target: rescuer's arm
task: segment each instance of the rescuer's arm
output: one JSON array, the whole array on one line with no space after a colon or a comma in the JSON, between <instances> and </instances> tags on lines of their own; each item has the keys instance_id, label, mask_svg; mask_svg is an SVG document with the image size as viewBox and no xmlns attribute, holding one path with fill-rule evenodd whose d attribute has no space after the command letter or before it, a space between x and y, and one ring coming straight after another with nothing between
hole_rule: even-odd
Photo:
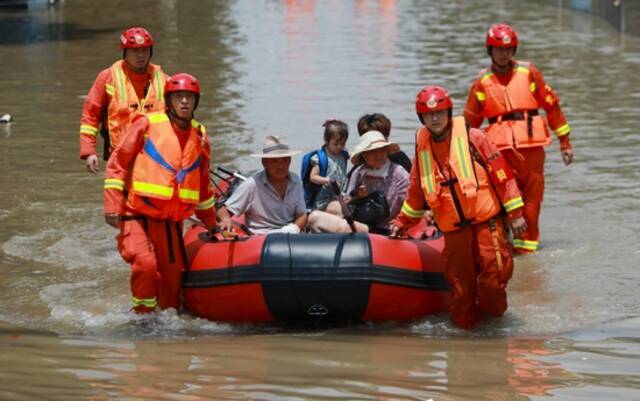
<instances>
[{"instance_id":1,"label":"rescuer's arm","mask_svg":"<svg viewBox=\"0 0 640 401\"><path fill-rule=\"evenodd\" d=\"M409 227L418 223L425 213L425 207L426 205L420 182L420 174L419 163L416 156L414 157L410 174L406 197L398 214L394 219L390 228L391 232L390 236L394 238L398 236Z\"/></svg>"},{"instance_id":2,"label":"rescuer's arm","mask_svg":"<svg viewBox=\"0 0 640 401\"><path fill-rule=\"evenodd\" d=\"M99 73L90 90L84 102L80 125L80 158L84 160L87 168L91 173L96 174L99 169L99 165L96 147L97 137L99 130L101 119L107 108L108 104L108 95L106 89L106 85L110 80L110 71L107 69Z\"/></svg>"},{"instance_id":3,"label":"rescuer's arm","mask_svg":"<svg viewBox=\"0 0 640 401\"><path fill-rule=\"evenodd\" d=\"M478 152L480 156L499 199L507 214L508 219L515 236L520 236L526 229L526 224L523 217L523 211L524 203L519 190L514 176L510 167L504 158L492 142L479 130L475 129L471 129L469 133L469 137L473 146Z\"/></svg>"},{"instance_id":4,"label":"rescuer's arm","mask_svg":"<svg viewBox=\"0 0 640 401\"><path fill-rule=\"evenodd\" d=\"M535 96L539 104L546 112L549 125L556 134L560 142L560 148L565 165L569 165L573 160L573 152L569 137L571 132L571 129L561 108L557 94L546 82L541 72L532 64L530 64L530 70L533 81L536 87Z\"/></svg>"},{"instance_id":5,"label":"rescuer's arm","mask_svg":"<svg viewBox=\"0 0 640 401\"><path fill-rule=\"evenodd\" d=\"M144 142L144 134L147 132L149 123L146 117L139 115L134 121L127 131L121 142L116 148L110 157L106 167L104 186L104 207L105 219L108 224L117 227L118 225L118 217L123 214L125 181L132 163L137 155L142 149Z\"/></svg>"},{"instance_id":6,"label":"rescuer's arm","mask_svg":"<svg viewBox=\"0 0 640 401\"><path fill-rule=\"evenodd\" d=\"M478 77L472 84L470 88L465 106L464 113L465 121L470 127L479 128L484 120L482 113L486 96L481 90L480 85L480 80Z\"/></svg>"},{"instance_id":7,"label":"rescuer's arm","mask_svg":"<svg viewBox=\"0 0 640 401\"><path fill-rule=\"evenodd\" d=\"M200 167L200 187L199 202L196 206L196 215L205 225L209 229L214 227L218 224L216 223L215 198L213 188L209 178L210 160L210 145L207 138L206 140L205 138L204 149L201 156L202 160Z\"/></svg>"}]
</instances>

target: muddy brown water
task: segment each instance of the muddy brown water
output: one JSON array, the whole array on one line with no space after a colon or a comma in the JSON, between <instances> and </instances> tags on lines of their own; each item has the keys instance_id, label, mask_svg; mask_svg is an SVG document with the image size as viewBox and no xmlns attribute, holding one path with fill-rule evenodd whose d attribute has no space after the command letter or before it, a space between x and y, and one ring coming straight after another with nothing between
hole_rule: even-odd
<instances>
[{"instance_id":1,"label":"muddy brown water","mask_svg":"<svg viewBox=\"0 0 640 401\"><path fill-rule=\"evenodd\" d=\"M161 400L241 399L246 400L544 400L640 399L639 236L640 135L636 124L640 109L640 38L622 35L601 19L543 2L484 0L469 2L403 1L106 1L66 1L51 7L34 0L28 9L13 11L0 8L0 114L11 113L15 122L0 126L0 326L0 400ZM489 322L470 333L455 330L443 315L416 322L313 329L226 325L166 312L149 322L140 322L129 313L128 267L117 254L113 231L102 222L101 178L88 175L78 157L78 122L83 99L97 73L119 57L118 34L127 25L145 25L157 40L153 58L169 72L188 71L199 77L204 90L197 117L208 126L212 138L215 163L248 171L259 166L246 155L258 149L264 133L280 133L300 150L321 146L322 122L329 117L343 118L351 127L350 147L355 146L355 123L361 114L378 111L387 114L393 123L391 138L410 154L417 121L412 107L416 91L430 83L448 87L460 112L471 80L488 61L483 47L484 31L494 21L512 22L520 33L519 58L535 61L560 96L571 126L576 159L573 166L563 167L557 143L548 148L546 193L542 219L542 250L536 255L517 259L515 275L509 286L510 308L504 319Z\"/></svg>"}]
</instances>

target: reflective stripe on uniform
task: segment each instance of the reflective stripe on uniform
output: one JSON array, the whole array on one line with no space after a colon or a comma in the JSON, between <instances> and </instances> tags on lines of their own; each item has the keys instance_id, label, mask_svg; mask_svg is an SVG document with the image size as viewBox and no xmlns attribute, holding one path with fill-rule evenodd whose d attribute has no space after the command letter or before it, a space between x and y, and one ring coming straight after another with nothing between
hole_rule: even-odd
<instances>
[{"instance_id":1,"label":"reflective stripe on uniform","mask_svg":"<svg viewBox=\"0 0 640 401\"><path fill-rule=\"evenodd\" d=\"M569 134L571 130L571 129L567 122L566 124L563 125L555 129L557 136L560 137Z\"/></svg>"},{"instance_id":2,"label":"reflective stripe on uniform","mask_svg":"<svg viewBox=\"0 0 640 401\"><path fill-rule=\"evenodd\" d=\"M494 74L492 72L488 72L484 74L481 79L481 82L492 77Z\"/></svg>"},{"instance_id":3,"label":"reflective stripe on uniform","mask_svg":"<svg viewBox=\"0 0 640 401\"><path fill-rule=\"evenodd\" d=\"M115 89L113 85L111 84L105 84L105 89L107 94L111 96L113 96L115 92Z\"/></svg>"},{"instance_id":4,"label":"reflective stripe on uniform","mask_svg":"<svg viewBox=\"0 0 640 401\"><path fill-rule=\"evenodd\" d=\"M527 250L532 251L537 251L539 242L530 240L515 239L514 238L513 243L514 248L518 248Z\"/></svg>"},{"instance_id":5,"label":"reflective stripe on uniform","mask_svg":"<svg viewBox=\"0 0 640 401\"><path fill-rule=\"evenodd\" d=\"M486 101L486 94L484 92L478 91L476 93L476 97L478 101Z\"/></svg>"},{"instance_id":6,"label":"reflective stripe on uniform","mask_svg":"<svg viewBox=\"0 0 640 401\"><path fill-rule=\"evenodd\" d=\"M426 151L421 151L419 157L420 167L422 171L421 178L423 186L426 190L428 194L435 193L435 178L433 172L433 163L430 152Z\"/></svg>"},{"instance_id":7,"label":"reflective stripe on uniform","mask_svg":"<svg viewBox=\"0 0 640 401\"><path fill-rule=\"evenodd\" d=\"M127 100L126 79L122 68L114 68L115 73L114 82L120 98L119 101L122 104L128 104Z\"/></svg>"},{"instance_id":8,"label":"reflective stripe on uniform","mask_svg":"<svg viewBox=\"0 0 640 401\"><path fill-rule=\"evenodd\" d=\"M90 125L82 124L80 127L80 132L81 134L85 134L96 137L98 132L98 128Z\"/></svg>"},{"instance_id":9,"label":"reflective stripe on uniform","mask_svg":"<svg viewBox=\"0 0 640 401\"><path fill-rule=\"evenodd\" d=\"M524 202L520 196L517 197L512 199L502 204L507 212L510 212L520 207L524 207Z\"/></svg>"},{"instance_id":10,"label":"reflective stripe on uniform","mask_svg":"<svg viewBox=\"0 0 640 401\"><path fill-rule=\"evenodd\" d=\"M163 92L164 88L164 82L162 82L162 74L156 69L155 73L154 74L154 83L156 87L156 97L159 102L163 102L164 100L164 96Z\"/></svg>"},{"instance_id":11,"label":"reflective stripe on uniform","mask_svg":"<svg viewBox=\"0 0 640 401\"><path fill-rule=\"evenodd\" d=\"M535 82L531 82L530 85L530 90L531 92L535 92L536 88L536 84Z\"/></svg>"},{"instance_id":12,"label":"reflective stripe on uniform","mask_svg":"<svg viewBox=\"0 0 640 401\"><path fill-rule=\"evenodd\" d=\"M163 198L167 198L168 199L172 197L174 189L171 187L154 184L137 181L133 181L133 190L138 193L141 192L143 193L157 195Z\"/></svg>"},{"instance_id":13,"label":"reflective stripe on uniform","mask_svg":"<svg viewBox=\"0 0 640 401\"><path fill-rule=\"evenodd\" d=\"M190 200L195 201L199 200L199 191L197 190L192 190L181 188L179 190L179 197L182 199L186 199Z\"/></svg>"},{"instance_id":14,"label":"reflective stripe on uniform","mask_svg":"<svg viewBox=\"0 0 640 401\"><path fill-rule=\"evenodd\" d=\"M515 69L516 72L524 73L529 74L529 68L527 67L518 65Z\"/></svg>"},{"instance_id":15,"label":"reflective stripe on uniform","mask_svg":"<svg viewBox=\"0 0 640 401\"><path fill-rule=\"evenodd\" d=\"M455 138L455 148L456 156L461 174L463 179L467 179L470 178L472 169L469 158L468 159L469 152L465 138L459 136Z\"/></svg>"},{"instance_id":16,"label":"reflective stripe on uniform","mask_svg":"<svg viewBox=\"0 0 640 401\"><path fill-rule=\"evenodd\" d=\"M150 298L140 298L132 297L132 303L134 307L143 306L150 308L154 308L157 307L157 301L156 297Z\"/></svg>"},{"instance_id":17,"label":"reflective stripe on uniform","mask_svg":"<svg viewBox=\"0 0 640 401\"><path fill-rule=\"evenodd\" d=\"M420 218L424 215L425 211L426 210L416 210L414 209L405 201L402 206L401 211L403 214L411 218Z\"/></svg>"},{"instance_id":18,"label":"reflective stripe on uniform","mask_svg":"<svg viewBox=\"0 0 640 401\"><path fill-rule=\"evenodd\" d=\"M151 124L155 124L169 121L169 119L166 113L154 113L147 116Z\"/></svg>"},{"instance_id":19,"label":"reflective stripe on uniform","mask_svg":"<svg viewBox=\"0 0 640 401\"><path fill-rule=\"evenodd\" d=\"M104 189L114 189L122 191L124 190L124 181L119 179L105 179L104 182Z\"/></svg>"},{"instance_id":20,"label":"reflective stripe on uniform","mask_svg":"<svg viewBox=\"0 0 640 401\"><path fill-rule=\"evenodd\" d=\"M216 200L214 196L213 196L208 199L208 200L198 203L196 207L196 210L205 210L210 208L214 206Z\"/></svg>"}]
</instances>

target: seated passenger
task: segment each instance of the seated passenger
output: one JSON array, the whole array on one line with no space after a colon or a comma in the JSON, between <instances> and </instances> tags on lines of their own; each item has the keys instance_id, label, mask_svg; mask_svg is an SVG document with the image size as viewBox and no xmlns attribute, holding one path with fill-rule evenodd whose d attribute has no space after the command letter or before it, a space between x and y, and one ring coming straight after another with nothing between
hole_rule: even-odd
<instances>
[{"instance_id":1,"label":"seated passenger","mask_svg":"<svg viewBox=\"0 0 640 401\"><path fill-rule=\"evenodd\" d=\"M400 211L408 186L408 179L409 175L403 167L389 160L388 154L399 152L399 146L386 140L383 134L378 131L369 131L362 136L351 157L351 162L357 166L354 170L347 187L348 197L347 202L352 205L348 209L358 216L357 205L376 192L382 194L388 208L383 219L375 224L366 224L356 219L355 226L356 231L360 232L389 233L392 217ZM321 211L313 211L308 217L308 228L314 232L350 232L353 230L344 218Z\"/></svg>"},{"instance_id":2,"label":"seated passenger","mask_svg":"<svg viewBox=\"0 0 640 401\"><path fill-rule=\"evenodd\" d=\"M284 140L276 136L267 135L263 143L262 153L250 155L261 159L264 170L255 174L240 184L217 212L220 228L224 231L233 231L232 216L244 214L247 226L253 233L264 234L277 232L288 233L299 233L305 225L307 217L306 208L301 180L296 174L289 172L291 156L302 152L291 150Z\"/></svg>"},{"instance_id":3,"label":"seated passenger","mask_svg":"<svg viewBox=\"0 0 640 401\"><path fill-rule=\"evenodd\" d=\"M357 124L358 134L361 136L367 132L375 130L381 132L388 141L391 129L391 122L384 114L378 113L374 113L372 114L366 114L360 117ZM390 153L388 156L391 161L404 167L410 173L412 164L411 159L403 151L399 150L396 152Z\"/></svg>"},{"instance_id":4,"label":"seated passenger","mask_svg":"<svg viewBox=\"0 0 640 401\"><path fill-rule=\"evenodd\" d=\"M348 125L341 120L329 119L324 124L324 144L321 149L312 151L304 155L301 170L301 177L304 186L306 203L309 210L322 210L334 214L341 215L340 206L335 197L330 181L336 181L342 192L346 190L347 180L347 163L350 155L344 150L348 136Z\"/></svg>"}]
</instances>

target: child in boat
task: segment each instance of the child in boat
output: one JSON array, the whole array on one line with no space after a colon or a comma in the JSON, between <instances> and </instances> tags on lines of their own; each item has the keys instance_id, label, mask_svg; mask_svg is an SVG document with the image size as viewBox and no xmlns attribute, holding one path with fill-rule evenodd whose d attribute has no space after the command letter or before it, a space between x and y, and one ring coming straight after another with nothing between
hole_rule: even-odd
<instances>
[{"instance_id":1,"label":"child in boat","mask_svg":"<svg viewBox=\"0 0 640 401\"><path fill-rule=\"evenodd\" d=\"M308 209L325 211L332 214L341 215L340 204L335 200L335 195L331 185L331 181L336 181L342 192L346 191L347 179L347 162L350 155L344 150L348 136L348 125L342 121L334 119L329 119L323 124L324 130L324 144L321 149L307 153L303 159L301 175L304 182L306 200Z\"/></svg>"}]
</instances>

